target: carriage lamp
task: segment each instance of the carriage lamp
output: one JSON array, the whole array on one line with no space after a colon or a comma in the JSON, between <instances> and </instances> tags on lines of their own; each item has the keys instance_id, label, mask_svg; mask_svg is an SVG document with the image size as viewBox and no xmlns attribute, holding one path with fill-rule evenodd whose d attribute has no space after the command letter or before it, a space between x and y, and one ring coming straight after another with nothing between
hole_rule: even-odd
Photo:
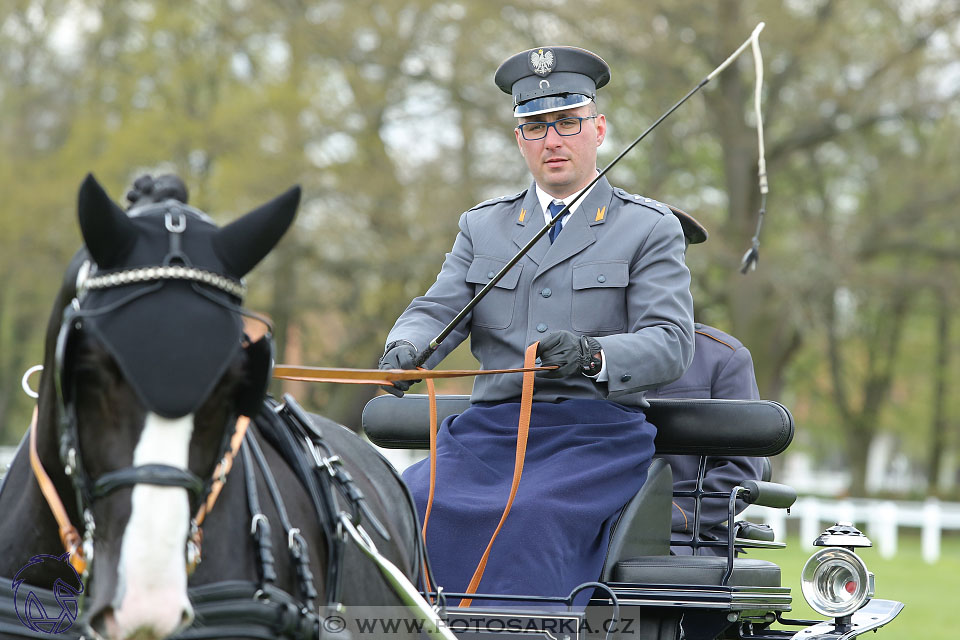
<instances>
[{"instance_id":1,"label":"carriage lamp","mask_svg":"<svg viewBox=\"0 0 960 640\"><path fill-rule=\"evenodd\" d=\"M874 574L869 571L864 561L854 552L855 548L873 546L868 538L849 523L838 523L829 528L814 541L814 545L824 547L813 554L804 565L801 576L801 585L803 596L811 607L822 615L837 618L837 625L847 625L850 616L872 598L875 586Z\"/></svg>"}]
</instances>

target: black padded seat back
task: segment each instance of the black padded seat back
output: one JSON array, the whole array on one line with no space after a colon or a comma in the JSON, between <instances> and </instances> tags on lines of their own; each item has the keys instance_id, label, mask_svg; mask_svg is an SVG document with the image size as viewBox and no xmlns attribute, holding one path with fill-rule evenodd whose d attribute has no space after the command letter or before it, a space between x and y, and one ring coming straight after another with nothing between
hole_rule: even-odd
<instances>
[{"instance_id":1,"label":"black padded seat back","mask_svg":"<svg viewBox=\"0 0 960 640\"><path fill-rule=\"evenodd\" d=\"M655 445L658 454L773 456L785 450L792 440L794 427L792 415L784 406L774 401L755 400L681 399L651 399L645 416L658 430ZM362 414L362 428L373 443L386 448L428 449L429 413L428 397L422 394L407 394L401 398L390 395L377 396L367 403ZM469 407L469 395L450 395L437 397L438 423L450 415L461 413Z\"/></svg>"},{"instance_id":2,"label":"black padded seat back","mask_svg":"<svg viewBox=\"0 0 960 640\"><path fill-rule=\"evenodd\" d=\"M760 480L766 482L771 481L772 475L772 464L768 457L764 457L762 461L762 467Z\"/></svg>"},{"instance_id":3,"label":"black padded seat back","mask_svg":"<svg viewBox=\"0 0 960 640\"><path fill-rule=\"evenodd\" d=\"M621 559L642 556L668 555L670 544L673 485L670 465L661 459L654 459L649 466L646 482L622 510L613 527L600 580L606 582L611 581L614 568Z\"/></svg>"},{"instance_id":4,"label":"black padded seat back","mask_svg":"<svg viewBox=\"0 0 960 640\"><path fill-rule=\"evenodd\" d=\"M644 556L620 561L612 569L610 581L619 583L705 585L720 585L727 566L727 558L712 556ZM781 575L779 566L774 563L764 560L739 558L734 560L733 572L729 581L729 586L752 587L780 587Z\"/></svg>"}]
</instances>

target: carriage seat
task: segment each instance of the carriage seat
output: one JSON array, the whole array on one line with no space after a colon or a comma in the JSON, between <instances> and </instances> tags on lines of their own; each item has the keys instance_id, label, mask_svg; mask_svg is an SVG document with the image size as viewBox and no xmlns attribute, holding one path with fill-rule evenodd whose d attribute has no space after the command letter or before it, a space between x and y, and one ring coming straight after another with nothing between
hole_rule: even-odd
<instances>
[{"instance_id":1,"label":"carriage seat","mask_svg":"<svg viewBox=\"0 0 960 640\"><path fill-rule=\"evenodd\" d=\"M693 455L724 455L771 456L783 452L792 440L794 429L792 416L784 406L772 401L695 399L651 399L646 414L648 420L658 428L655 444L658 453ZM601 577L604 582L674 584L720 584L727 567L727 558L711 556L669 556L672 489L672 475L669 464L656 458L649 468L647 481L625 507L613 528ZM373 443L384 448L426 449L429 445L429 406L427 395L407 394L400 399L391 395L377 396L365 405L362 415L362 428ZM775 563L758 560L737 558L728 584L739 586L780 586L780 569ZM437 397L438 424L448 416L461 413L469 407L469 395L447 395Z\"/></svg>"}]
</instances>

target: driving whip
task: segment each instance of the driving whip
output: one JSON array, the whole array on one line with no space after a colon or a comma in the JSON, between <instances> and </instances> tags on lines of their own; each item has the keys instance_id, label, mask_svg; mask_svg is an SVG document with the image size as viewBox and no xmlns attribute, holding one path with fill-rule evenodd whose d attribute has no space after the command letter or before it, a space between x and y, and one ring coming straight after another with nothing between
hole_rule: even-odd
<instances>
[{"instance_id":1,"label":"driving whip","mask_svg":"<svg viewBox=\"0 0 960 640\"><path fill-rule=\"evenodd\" d=\"M705 77L681 99L672 106L632 142L611 162L581 191L522 247L467 304L415 359L414 367L421 367L479 302L559 220L565 216L573 205L631 150L665 119L710 81L729 66L752 43L758 77L755 103L758 114L758 134L760 138L760 184L764 203L767 188L765 162L763 157L762 126L759 117L760 73L762 73L758 37L766 23L760 22L747 40L742 43L728 58ZM755 234L754 246L744 258L744 264L749 260L755 265L758 240ZM761 207L761 222L763 210Z\"/></svg>"}]
</instances>

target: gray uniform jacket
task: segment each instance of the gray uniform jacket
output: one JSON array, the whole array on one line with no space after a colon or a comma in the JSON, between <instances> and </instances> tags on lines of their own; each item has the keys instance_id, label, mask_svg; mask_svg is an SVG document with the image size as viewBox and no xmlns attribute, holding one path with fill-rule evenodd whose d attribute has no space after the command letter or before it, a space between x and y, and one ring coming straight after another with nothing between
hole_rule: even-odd
<instances>
[{"instance_id":1,"label":"gray uniform jacket","mask_svg":"<svg viewBox=\"0 0 960 640\"><path fill-rule=\"evenodd\" d=\"M697 323L696 328L696 350L693 362L680 379L649 392L648 398L673 398L760 399L750 352L737 339L715 328ZM746 479L760 479L762 458L739 456L710 456L707 460L703 489L707 491L728 491ZM675 490L692 490L696 488L699 460L698 456L678 455L659 456L671 465ZM711 499L701 502L701 529L708 532L713 527L726 521L728 517L728 500ZM692 533L694 505L694 498L675 498L671 525L675 532ZM725 554L725 550L705 547L703 554ZM677 554L690 554L690 547L673 547Z\"/></svg>"},{"instance_id":2,"label":"gray uniform jacket","mask_svg":"<svg viewBox=\"0 0 960 640\"><path fill-rule=\"evenodd\" d=\"M551 331L562 329L597 337L603 349L610 382L601 384L580 375L559 379L537 378L535 400L546 401L573 398L610 399L622 404L646 407L643 390L677 379L692 361L694 344L689 272L684 262L684 240L678 219L661 203L614 188L603 177L584 199L552 245L545 234L472 311L471 315L442 344L425 365L432 368L471 333L471 350L485 369L522 367L524 349ZM413 300L389 333L387 343L405 339L422 351L490 279L542 228L544 217L533 185L523 192L479 204L460 217L458 234L435 282L424 295ZM502 401L520 398L522 374L477 376L470 401L474 402Z\"/></svg>"}]
</instances>

